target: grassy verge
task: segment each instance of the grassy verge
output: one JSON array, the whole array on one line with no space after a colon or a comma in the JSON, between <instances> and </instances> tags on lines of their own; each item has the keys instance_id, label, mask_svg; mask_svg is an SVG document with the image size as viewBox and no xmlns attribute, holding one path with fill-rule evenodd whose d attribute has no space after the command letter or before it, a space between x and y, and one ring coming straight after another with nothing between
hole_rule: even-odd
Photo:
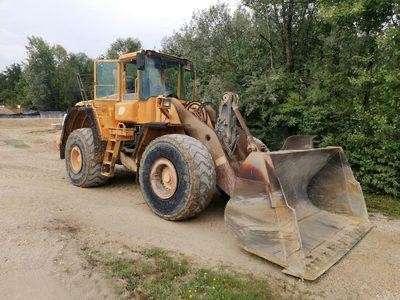
<instances>
[{"instance_id":1,"label":"grassy verge","mask_svg":"<svg viewBox=\"0 0 400 300\"><path fill-rule=\"evenodd\" d=\"M133 253L134 258L117 256L88 248L83 248L84 257L91 267L99 267L116 283L122 296L148 299L268 299L273 297L266 281L246 275L229 272L225 270L216 270L193 267L185 258L172 257L164 250L157 248L148 249Z\"/></svg>"},{"instance_id":2,"label":"grassy verge","mask_svg":"<svg viewBox=\"0 0 400 300\"><path fill-rule=\"evenodd\" d=\"M379 212L385 215L396 218L400 218L400 199L396 199L389 196L383 196L379 195L367 194L366 196L365 194L366 203L369 211L372 212Z\"/></svg>"}]
</instances>

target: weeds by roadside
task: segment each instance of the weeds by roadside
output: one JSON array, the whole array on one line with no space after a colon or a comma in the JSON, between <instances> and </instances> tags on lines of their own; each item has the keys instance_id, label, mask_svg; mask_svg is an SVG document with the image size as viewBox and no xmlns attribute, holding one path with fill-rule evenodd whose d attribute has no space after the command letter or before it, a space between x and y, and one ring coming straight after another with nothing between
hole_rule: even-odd
<instances>
[{"instance_id":1,"label":"weeds by roadside","mask_svg":"<svg viewBox=\"0 0 400 300\"><path fill-rule=\"evenodd\" d=\"M83 253L86 260L91 267L100 267L112 279L117 283L122 296L155 299L268 299L274 297L266 281L247 275L229 272L221 269L216 270L204 268L198 268L192 265L184 258L171 256L164 249L152 248L135 252L134 258L105 253L89 248L83 248Z\"/></svg>"},{"instance_id":2,"label":"weeds by roadside","mask_svg":"<svg viewBox=\"0 0 400 300\"><path fill-rule=\"evenodd\" d=\"M372 212L379 212L390 217L399 218L400 218L400 199L396 199L386 195L385 196L369 194L366 194L365 197L366 203L369 211Z\"/></svg>"}]
</instances>

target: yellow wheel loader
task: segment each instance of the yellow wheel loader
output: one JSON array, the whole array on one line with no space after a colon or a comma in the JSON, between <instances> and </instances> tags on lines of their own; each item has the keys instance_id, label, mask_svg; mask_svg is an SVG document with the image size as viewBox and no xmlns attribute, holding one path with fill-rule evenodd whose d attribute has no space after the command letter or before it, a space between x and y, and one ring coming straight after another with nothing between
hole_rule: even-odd
<instances>
[{"instance_id":1,"label":"yellow wheel loader","mask_svg":"<svg viewBox=\"0 0 400 300\"><path fill-rule=\"evenodd\" d=\"M103 184L114 175L115 165L119 164L136 173L146 202L155 214L167 220L181 220L196 216L205 209L218 189L231 196L225 210L225 222L245 250L282 266L285 273L309 280L315 280L348 252L371 228L360 184L355 179L341 147L314 148L311 136L294 136L287 139L282 149L278 151L271 151L259 140L252 136L238 108L238 96L232 93L225 93L217 113L209 104L196 101L195 84L191 85L194 75L193 65L188 60L147 50L121 55L118 60L97 60L94 66L94 100L80 102L69 111L63 122L60 146L60 158L65 160L67 173L73 185L84 187L90 187Z\"/></svg>"}]
</instances>

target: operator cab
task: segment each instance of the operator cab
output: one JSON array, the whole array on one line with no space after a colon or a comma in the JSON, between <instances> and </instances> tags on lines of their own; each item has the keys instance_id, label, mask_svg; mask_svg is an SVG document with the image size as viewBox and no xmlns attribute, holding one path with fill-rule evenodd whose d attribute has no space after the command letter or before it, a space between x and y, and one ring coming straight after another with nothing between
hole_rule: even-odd
<instances>
[{"instance_id":1,"label":"operator cab","mask_svg":"<svg viewBox=\"0 0 400 300\"><path fill-rule=\"evenodd\" d=\"M194 72L192 64L189 60L148 50L144 50L136 52L124 54L120 56L118 60L97 60L95 63L95 79L94 90L95 100L146 100L152 97L157 97L161 95L165 97L173 97L179 99L192 99L194 95Z\"/></svg>"}]
</instances>

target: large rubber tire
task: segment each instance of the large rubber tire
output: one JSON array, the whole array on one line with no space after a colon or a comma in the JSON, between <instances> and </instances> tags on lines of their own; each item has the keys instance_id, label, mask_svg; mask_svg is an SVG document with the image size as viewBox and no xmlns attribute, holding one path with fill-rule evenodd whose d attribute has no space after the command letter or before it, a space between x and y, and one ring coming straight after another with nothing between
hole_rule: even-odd
<instances>
[{"instance_id":1,"label":"large rubber tire","mask_svg":"<svg viewBox=\"0 0 400 300\"><path fill-rule=\"evenodd\" d=\"M174 221L181 220L196 216L207 207L211 200L216 188L216 176L214 163L212 158L206 147L199 141L189 136L178 134L170 134L154 139L148 146L142 156L139 169L139 182L144 195L145 200L155 214L165 219ZM162 158L166 158L174 165L178 179L177 187L173 195L167 199L161 199L154 191L150 182L150 173L152 166L156 160Z\"/></svg>"},{"instance_id":2,"label":"large rubber tire","mask_svg":"<svg viewBox=\"0 0 400 300\"><path fill-rule=\"evenodd\" d=\"M66 143L65 154L66 170L71 182L76 186L83 187L92 187L104 184L109 179L101 174L101 168L104 151L104 147L95 144L95 140L93 134L92 129L88 128L82 128L73 131L69 136ZM82 156L82 166L79 172L73 172L71 164L71 152L74 147L78 147Z\"/></svg>"}]
</instances>

